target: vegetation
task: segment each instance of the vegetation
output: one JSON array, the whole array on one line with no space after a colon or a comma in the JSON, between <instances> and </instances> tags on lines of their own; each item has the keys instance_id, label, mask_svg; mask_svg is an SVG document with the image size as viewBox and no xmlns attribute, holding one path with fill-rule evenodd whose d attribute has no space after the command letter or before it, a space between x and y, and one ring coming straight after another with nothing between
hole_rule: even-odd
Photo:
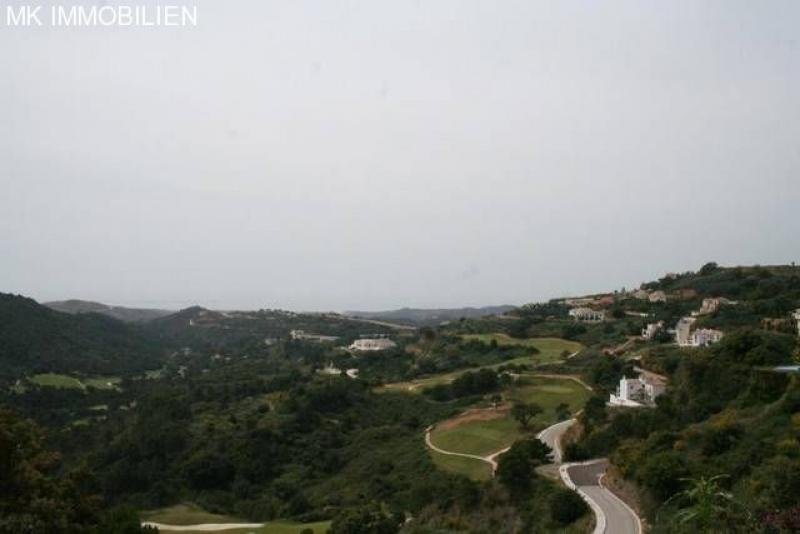
<instances>
[{"instance_id":1,"label":"vegetation","mask_svg":"<svg viewBox=\"0 0 800 534\"><path fill-rule=\"evenodd\" d=\"M136 325L93 314L66 315L11 294L0 298L0 506L0 532L139 532L138 512L142 518L171 523L237 520L267 523L261 532L445 532L583 532L591 519L577 495L536 474L548 451L533 436L537 430L582 410L564 453L570 460L609 456L615 476L623 478L656 533L717 530L769 534L797 531L800 522L800 377L775 371L773 367L798 361L797 333L789 314L800 305L800 269L793 267L726 268L710 264L695 272L666 277L644 287L666 291L669 301L653 303L620 293L606 298L607 320L599 324L575 324L560 301L524 306L502 317L490 316L402 331L333 314L297 314L272 310L224 314L196 307ZM704 297L724 297L733 302L697 319L698 326L722 329L723 341L707 348L679 348L666 339L634 340L645 323L663 319L669 329L679 317L698 309ZM666 376L669 385L653 409L609 409L605 401L622 376L636 376L640 367ZM343 348L360 335L389 334L398 347L372 354L352 354ZM493 478L487 462L433 453L426 448L423 435L432 424L432 442L446 450L484 456L508 447ZM335 342L292 339L292 329L338 337ZM359 379L318 373L330 364L341 369L359 368ZM454 419L468 409L474 417ZM577 377L595 388L591 394Z\"/></svg>"}]
</instances>

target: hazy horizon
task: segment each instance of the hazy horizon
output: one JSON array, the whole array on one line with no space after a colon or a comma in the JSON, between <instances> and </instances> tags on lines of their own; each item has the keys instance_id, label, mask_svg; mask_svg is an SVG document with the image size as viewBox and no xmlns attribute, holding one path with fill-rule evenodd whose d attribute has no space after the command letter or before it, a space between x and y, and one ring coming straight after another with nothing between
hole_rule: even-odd
<instances>
[{"instance_id":1,"label":"hazy horizon","mask_svg":"<svg viewBox=\"0 0 800 534\"><path fill-rule=\"evenodd\" d=\"M198 28L0 28L1 57L0 97L5 104L0 127L0 290L48 301L74 298L124 306L180 308L194 304L220 309L381 310L403 307L438 308L514 304L634 286L670 271L694 270L709 260L725 265L778 264L800 261L800 4L796 2L516 2L435 2L185 2L198 7Z\"/></svg>"}]
</instances>

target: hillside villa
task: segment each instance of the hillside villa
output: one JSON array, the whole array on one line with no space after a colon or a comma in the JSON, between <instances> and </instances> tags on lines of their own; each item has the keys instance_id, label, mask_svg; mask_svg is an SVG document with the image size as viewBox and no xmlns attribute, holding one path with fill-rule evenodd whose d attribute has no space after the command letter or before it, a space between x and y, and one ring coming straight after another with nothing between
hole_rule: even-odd
<instances>
[{"instance_id":1,"label":"hillside villa","mask_svg":"<svg viewBox=\"0 0 800 534\"><path fill-rule=\"evenodd\" d=\"M696 317L683 317L678 322L675 329L675 340L678 345L684 347L704 347L719 342L723 336L723 332L715 329L700 329L692 330L692 327L696 321Z\"/></svg>"},{"instance_id":2,"label":"hillside villa","mask_svg":"<svg viewBox=\"0 0 800 534\"><path fill-rule=\"evenodd\" d=\"M649 302L653 303L662 302L667 302L667 297L665 292L658 290L659 291L654 291L648 295Z\"/></svg>"},{"instance_id":3,"label":"hillside villa","mask_svg":"<svg viewBox=\"0 0 800 534\"><path fill-rule=\"evenodd\" d=\"M659 321L656 323L649 323L646 327L642 329L641 337L645 340L652 340L655 335L662 329L664 325L664 321Z\"/></svg>"},{"instance_id":4,"label":"hillside villa","mask_svg":"<svg viewBox=\"0 0 800 534\"><path fill-rule=\"evenodd\" d=\"M666 378L657 374L637 369L641 374L635 378L629 378L623 377L620 381L615 394L611 394L608 403L611 406L628 407L651 407L655 405L655 399L664 393L666 386Z\"/></svg>"}]
</instances>

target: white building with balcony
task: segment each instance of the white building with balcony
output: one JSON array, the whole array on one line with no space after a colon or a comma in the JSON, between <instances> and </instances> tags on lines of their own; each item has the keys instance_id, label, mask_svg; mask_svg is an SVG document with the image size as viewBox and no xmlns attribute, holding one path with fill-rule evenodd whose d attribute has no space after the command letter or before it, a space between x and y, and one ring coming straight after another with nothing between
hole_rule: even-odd
<instances>
[{"instance_id":1,"label":"white building with balcony","mask_svg":"<svg viewBox=\"0 0 800 534\"><path fill-rule=\"evenodd\" d=\"M629 407L646 407L655 405L655 399L664 393L666 386L665 378L658 375L647 372L642 372L637 378L629 378L623 377L620 382L615 394L611 394L608 404L612 406Z\"/></svg>"}]
</instances>

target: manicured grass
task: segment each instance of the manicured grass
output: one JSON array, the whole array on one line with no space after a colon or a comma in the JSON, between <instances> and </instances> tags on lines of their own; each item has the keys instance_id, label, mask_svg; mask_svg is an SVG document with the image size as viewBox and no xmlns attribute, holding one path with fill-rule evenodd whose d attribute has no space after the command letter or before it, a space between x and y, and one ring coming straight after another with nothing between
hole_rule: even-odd
<instances>
[{"instance_id":1,"label":"manicured grass","mask_svg":"<svg viewBox=\"0 0 800 534\"><path fill-rule=\"evenodd\" d=\"M174 525L187 525L207 523L243 523L250 522L237 518L208 512L195 505L186 503L188 504L180 504L157 510L142 512L140 515L142 520Z\"/></svg>"},{"instance_id":2,"label":"manicured grass","mask_svg":"<svg viewBox=\"0 0 800 534\"><path fill-rule=\"evenodd\" d=\"M434 429L431 436L432 442L438 447L448 451L485 456L508 446L516 440L520 435L517 422L510 417L485 421L478 421L465 423L451 429L440 430Z\"/></svg>"},{"instance_id":3,"label":"manicured grass","mask_svg":"<svg viewBox=\"0 0 800 534\"><path fill-rule=\"evenodd\" d=\"M523 357L508 361L500 365L512 363L518 364L523 363L535 364L550 363L564 359L563 353L572 354L584 348L580 343L557 338L528 338L522 339L514 338L502 333L494 333L492 334L470 334L461 336L464 341L475 340L488 344L495 340L499 346L518 346L535 348L540 352L530 357Z\"/></svg>"},{"instance_id":4,"label":"manicured grass","mask_svg":"<svg viewBox=\"0 0 800 534\"><path fill-rule=\"evenodd\" d=\"M140 516L141 520L173 525L192 525L208 523L257 523L253 521L249 521L238 518L208 512L192 504L180 504L171 507L152 511L142 512ZM328 531L330 525L330 521L325 521L310 523L299 523L287 521L271 521L264 523L263 527L255 529L243 529L225 530L224 533L241 534L249 533L264 534L298 534L304 529L311 528L315 534L322 534ZM199 533L201 531L180 531L189 534Z\"/></svg>"},{"instance_id":5,"label":"manicured grass","mask_svg":"<svg viewBox=\"0 0 800 534\"><path fill-rule=\"evenodd\" d=\"M526 435L533 436L539 430L556 422L555 407L565 402L573 413L579 410L592 394L580 384L567 378L548 378L522 375L522 384L511 386L502 392L505 401L535 403L545 410L532 420L527 431L508 413L503 417L496 419L470 421L451 428L436 427L431 434L431 441L438 447L448 451L485 456L509 446ZM452 462L448 463L438 461L435 455L433 460L443 469L473 477L472 471L473 467L469 464Z\"/></svg>"},{"instance_id":6,"label":"manicured grass","mask_svg":"<svg viewBox=\"0 0 800 534\"><path fill-rule=\"evenodd\" d=\"M518 339L512 338L504 334L496 334L486 334L464 335L460 337L465 340L477 340L489 343L492 339L496 339L499 345L518 345L537 348L540 352L534 355L520 357L485 367L492 368L497 368L504 365L514 365L527 364L532 365L555 362L563 359L562 354L566 351L571 354L584 348L580 343L556 338L538 338ZM421 393L424 389L435 385L449 383L466 371L473 371L479 368L470 368L426 377L410 381L387 384L377 389L378 392L385 391L400 391L412 393Z\"/></svg>"},{"instance_id":7,"label":"manicured grass","mask_svg":"<svg viewBox=\"0 0 800 534\"><path fill-rule=\"evenodd\" d=\"M52 387L68 389L85 389L84 384L78 379L66 375L50 373L33 375L29 380L38 385L46 387Z\"/></svg>"},{"instance_id":8,"label":"manicured grass","mask_svg":"<svg viewBox=\"0 0 800 534\"><path fill-rule=\"evenodd\" d=\"M475 459L441 454L431 450L431 456L434 463L438 468L447 471L462 474L475 481L484 481L491 479L491 468L488 463Z\"/></svg>"}]
</instances>

